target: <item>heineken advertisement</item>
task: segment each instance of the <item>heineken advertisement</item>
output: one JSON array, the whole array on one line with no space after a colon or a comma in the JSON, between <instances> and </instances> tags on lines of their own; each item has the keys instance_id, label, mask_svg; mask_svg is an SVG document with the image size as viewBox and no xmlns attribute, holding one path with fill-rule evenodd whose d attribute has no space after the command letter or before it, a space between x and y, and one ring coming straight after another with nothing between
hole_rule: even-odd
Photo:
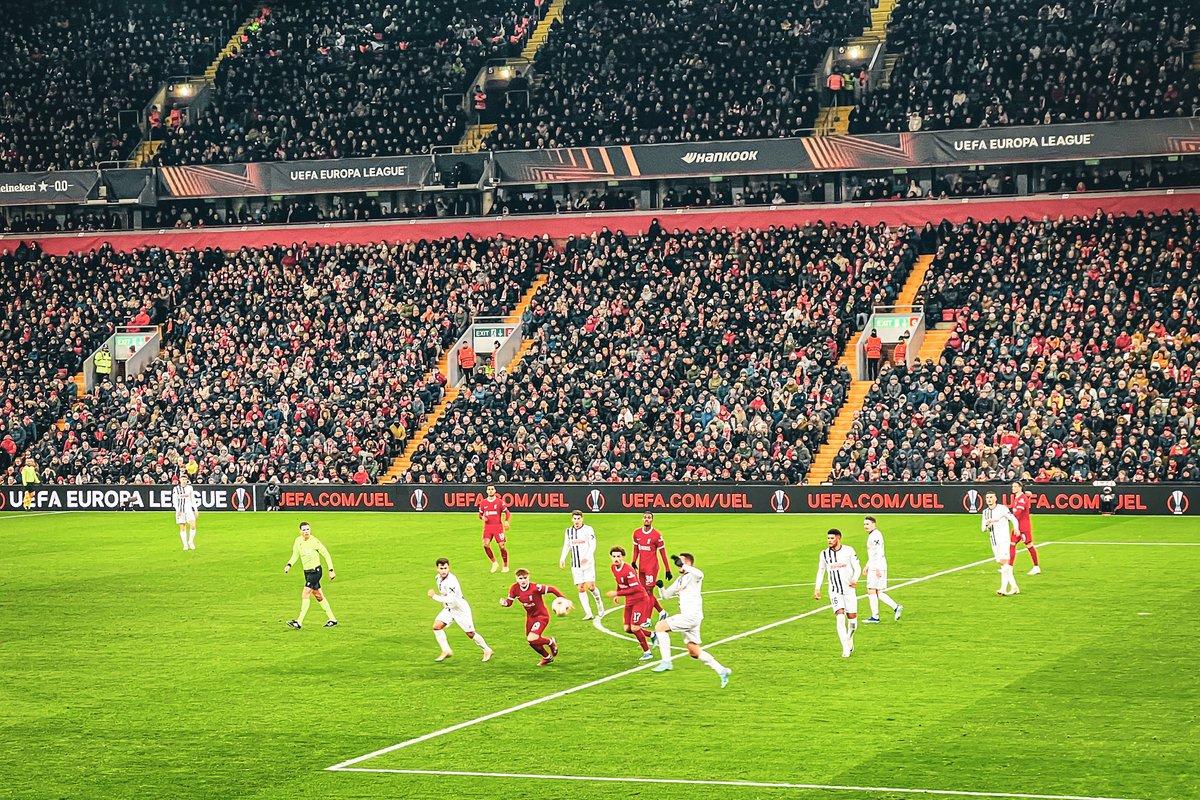
<instances>
[{"instance_id":1,"label":"heineken advertisement","mask_svg":"<svg viewBox=\"0 0 1200 800\"><path fill-rule=\"evenodd\" d=\"M152 204L159 198L211 198L440 188L444 172L460 162L466 165L468 174L495 185L613 181L722 175L749 175L806 172L901 169L1200 154L1200 120L1192 117L1149 120L852 136L814 137L649 145L608 145L546 150L263 163L162 167L154 171L121 169L0 175L0 205L79 203L98 199L98 186L103 180L109 199Z\"/></svg>"}]
</instances>

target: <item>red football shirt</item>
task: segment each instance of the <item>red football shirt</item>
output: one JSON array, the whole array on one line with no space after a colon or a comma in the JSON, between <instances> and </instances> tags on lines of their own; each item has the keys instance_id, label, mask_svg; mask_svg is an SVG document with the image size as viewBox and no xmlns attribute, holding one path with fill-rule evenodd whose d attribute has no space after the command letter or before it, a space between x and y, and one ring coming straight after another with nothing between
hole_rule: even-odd
<instances>
[{"instance_id":1,"label":"red football shirt","mask_svg":"<svg viewBox=\"0 0 1200 800\"><path fill-rule=\"evenodd\" d=\"M641 526L633 531L634 554L633 561L639 571L645 574L657 575L659 571L659 551L665 547L665 542L660 532L655 527L647 532Z\"/></svg>"},{"instance_id":2,"label":"red football shirt","mask_svg":"<svg viewBox=\"0 0 1200 800\"><path fill-rule=\"evenodd\" d=\"M1031 523L1030 516L1031 498L1027 493L1023 493L1013 499L1011 510L1018 523L1018 531L1026 534L1031 533Z\"/></svg>"},{"instance_id":3,"label":"red football shirt","mask_svg":"<svg viewBox=\"0 0 1200 800\"><path fill-rule=\"evenodd\" d=\"M484 520L484 533L498 533L503 531L503 519L511 519L512 513L498 494L494 499L490 500L485 497L479 501L478 512L479 518Z\"/></svg>"},{"instance_id":4,"label":"red football shirt","mask_svg":"<svg viewBox=\"0 0 1200 800\"><path fill-rule=\"evenodd\" d=\"M627 598L626 603L631 606L644 602L649 599L645 588L636 571L631 564L625 563L618 567L615 563L610 567L616 581L618 595Z\"/></svg>"},{"instance_id":5,"label":"red football shirt","mask_svg":"<svg viewBox=\"0 0 1200 800\"><path fill-rule=\"evenodd\" d=\"M543 598L545 594L552 594L559 597L564 596L555 587L543 584L530 583L527 589L521 590L519 584L515 583L510 588L508 596L524 607L528 617L548 617L549 615Z\"/></svg>"}]
</instances>

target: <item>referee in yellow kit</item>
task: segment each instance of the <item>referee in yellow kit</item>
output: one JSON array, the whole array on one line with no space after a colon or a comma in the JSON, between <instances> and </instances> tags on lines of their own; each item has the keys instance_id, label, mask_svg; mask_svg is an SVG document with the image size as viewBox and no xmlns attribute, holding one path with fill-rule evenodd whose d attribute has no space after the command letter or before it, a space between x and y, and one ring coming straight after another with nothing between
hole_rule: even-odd
<instances>
[{"instance_id":1,"label":"referee in yellow kit","mask_svg":"<svg viewBox=\"0 0 1200 800\"><path fill-rule=\"evenodd\" d=\"M338 623L327 600L322 592L320 583L323 573L321 559L322 555L329 567L329 577L332 581L336 576L330 553L320 541L312 536L310 523L302 521L299 526L300 534L295 540L291 556L283 571L287 574L297 559L301 561L305 577L305 584L302 594L301 609L297 618L286 624L299 631L310 606L310 597L315 596L319 604L329 618L324 627L335 627Z\"/></svg>"}]
</instances>

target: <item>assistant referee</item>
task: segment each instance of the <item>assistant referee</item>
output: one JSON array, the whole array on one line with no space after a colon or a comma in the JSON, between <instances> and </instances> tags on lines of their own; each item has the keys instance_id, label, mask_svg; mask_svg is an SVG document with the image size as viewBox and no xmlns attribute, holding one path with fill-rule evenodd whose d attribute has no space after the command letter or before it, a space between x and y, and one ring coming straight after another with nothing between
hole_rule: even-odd
<instances>
[{"instance_id":1,"label":"assistant referee","mask_svg":"<svg viewBox=\"0 0 1200 800\"><path fill-rule=\"evenodd\" d=\"M329 618L324 627L335 627L338 623L322 591L320 584L323 572L321 562L322 555L329 567L329 576L332 581L336 576L330 553L320 541L312 536L310 523L302 521L299 526L300 534L295 540L291 556L283 571L287 574L297 559L301 561L305 577L305 584L302 594L301 609L297 618L286 624L299 631L310 606L310 597L315 596L319 604Z\"/></svg>"}]
</instances>

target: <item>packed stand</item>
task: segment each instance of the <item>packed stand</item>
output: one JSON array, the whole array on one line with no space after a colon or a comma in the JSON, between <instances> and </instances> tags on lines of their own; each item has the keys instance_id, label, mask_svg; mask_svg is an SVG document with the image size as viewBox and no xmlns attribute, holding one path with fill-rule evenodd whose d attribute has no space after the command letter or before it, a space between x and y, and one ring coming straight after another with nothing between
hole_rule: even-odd
<instances>
[{"instance_id":1,"label":"packed stand","mask_svg":"<svg viewBox=\"0 0 1200 800\"><path fill-rule=\"evenodd\" d=\"M950 0L906 0L897 6L888 27L887 50L900 56L890 76L889 87L872 90L849 116L851 134L1120 120L1193 115L1200 101L1197 72L1188 64L1196 30L1196 6L1185 0L1150 0L1146 2L1078 0L991 3Z\"/></svg>"},{"instance_id":2,"label":"packed stand","mask_svg":"<svg viewBox=\"0 0 1200 800\"><path fill-rule=\"evenodd\" d=\"M994 222L941 227L937 254L923 290L929 324L951 318L956 329L941 359L883 371L835 462L834 481L1094 481L1194 481L1200 478L1200 436L1196 428L1200 388L1200 339L1196 339L1196 309L1200 301L1200 220L1194 212L1175 216L1096 217L1048 222Z\"/></svg>"},{"instance_id":3,"label":"packed stand","mask_svg":"<svg viewBox=\"0 0 1200 800\"><path fill-rule=\"evenodd\" d=\"M534 28L542 2L507 0L498 4L472 0L445 3L434 0L410 0L404 4L383 0L362 0L353 4L293 0L269 7L255 22L241 49L223 60L217 76L213 103L166 140L156 155L159 164L198 164L424 154L430 147L458 144L465 121L458 105L470 81L489 58L515 55Z\"/></svg>"},{"instance_id":4,"label":"packed stand","mask_svg":"<svg viewBox=\"0 0 1200 800\"><path fill-rule=\"evenodd\" d=\"M510 313L552 249L547 240L465 239L392 244L275 247L227 252L171 315L172 332L158 361L138 377L104 382L66 415L65 426L42 440L33 453L58 482L165 483L185 472L197 482L374 482L389 466L425 415L441 397L444 378L434 369L440 355L473 316Z\"/></svg>"},{"instance_id":5,"label":"packed stand","mask_svg":"<svg viewBox=\"0 0 1200 800\"><path fill-rule=\"evenodd\" d=\"M179 0L49 0L44 3L6 3L4 26L0 27L0 50L6 54L0 62L0 172L22 172L52 169L92 169L100 162L127 159L142 136L135 123L122 126L119 111L142 112L162 83L172 76L201 73L243 18L248 4L237 0L196 3Z\"/></svg>"},{"instance_id":6,"label":"packed stand","mask_svg":"<svg viewBox=\"0 0 1200 800\"><path fill-rule=\"evenodd\" d=\"M124 254L105 249L79 255L53 256L23 243L10 251L0 251L0 295L3 299L0 336L0 477L64 415L78 392L73 377L81 370L83 362L118 326L130 322L143 313L151 325L166 321L168 310L183 296L203 269L207 254L189 251L180 254L152 247Z\"/></svg>"},{"instance_id":7,"label":"packed stand","mask_svg":"<svg viewBox=\"0 0 1200 800\"><path fill-rule=\"evenodd\" d=\"M667 232L655 224L647 235L634 237L608 231L567 241L560 263L523 317L534 341L513 376L502 370L474 377L414 453L407 481L760 481L801 482L845 396L850 376L837 362L857 317L875 303L891 303L915 259L914 236L907 229L824 227L727 231Z\"/></svg>"},{"instance_id":8,"label":"packed stand","mask_svg":"<svg viewBox=\"0 0 1200 800\"><path fill-rule=\"evenodd\" d=\"M569 3L563 23L555 27L536 57L535 70L541 82L526 107L508 109L487 144L498 149L530 149L604 144L743 139L799 135L813 126L820 106L811 76L828 47L862 31L870 21L867 1L834 4L764 0L750 6L725 0L714 2L683 0L659 5L616 0Z\"/></svg>"}]
</instances>

